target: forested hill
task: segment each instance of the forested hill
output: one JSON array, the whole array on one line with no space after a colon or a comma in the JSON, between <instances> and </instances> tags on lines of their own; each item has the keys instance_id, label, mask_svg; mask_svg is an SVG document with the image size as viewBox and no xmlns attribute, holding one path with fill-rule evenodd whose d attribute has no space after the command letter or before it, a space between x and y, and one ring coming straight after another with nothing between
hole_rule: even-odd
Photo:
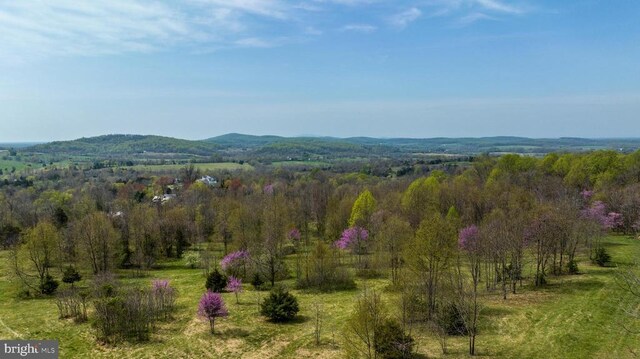
<instances>
[{"instance_id":1,"label":"forested hill","mask_svg":"<svg viewBox=\"0 0 640 359\"><path fill-rule=\"evenodd\" d=\"M150 135L128 135L114 134L87 138L82 138L70 141L58 141L34 146L29 148L29 151L47 153L64 153L76 155L114 155L148 153L173 153L199 155L207 156L221 147L214 143L202 141L195 141Z\"/></svg>"},{"instance_id":2,"label":"forested hill","mask_svg":"<svg viewBox=\"0 0 640 359\"><path fill-rule=\"evenodd\" d=\"M150 135L125 135L117 134L40 144L23 149L24 152L89 156L116 156L138 154L175 154L204 156L221 155L238 159L261 158L276 159L307 158L359 158L404 156L409 154L432 153L470 155L485 153L511 153L544 154L551 152L578 152L602 149L630 152L640 148L640 138L632 139L585 139L579 138L535 139L519 137L447 138L430 138L426 139L353 137L349 138L257 136L233 133L202 140L188 140Z\"/></svg>"},{"instance_id":3,"label":"forested hill","mask_svg":"<svg viewBox=\"0 0 640 359\"><path fill-rule=\"evenodd\" d=\"M621 150L626 152L640 149L640 138L592 139L566 137L554 139L542 139L507 136L471 138L383 138L361 137L342 138L326 137L299 137L257 136L233 133L207 139L204 141L219 144L226 148L249 149L261 149L265 151L271 151L288 147L306 147L334 148L341 150L348 148L372 152L386 151L393 152L422 152L472 154L494 152L537 153L562 152L576 152L603 149Z\"/></svg>"}]
</instances>

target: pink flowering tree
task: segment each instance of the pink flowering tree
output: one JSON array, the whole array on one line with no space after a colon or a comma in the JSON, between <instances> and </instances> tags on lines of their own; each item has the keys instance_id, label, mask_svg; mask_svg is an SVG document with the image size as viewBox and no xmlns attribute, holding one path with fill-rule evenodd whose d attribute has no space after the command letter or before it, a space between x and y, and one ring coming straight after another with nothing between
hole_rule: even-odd
<instances>
[{"instance_id":1,"label":"pink flowering tree","mask_svg":"<svg viewBox=\"0 0 640 359\"><path fill-rule=\"evenodd\" d=\"M362 266L367 264L363 262L362 256L367 253L368 246L369 232L365 229L361 227L355 226L345 229L342 233L341 238L334 243L335 247L345 250L350 250L354 254L358 255L358 265Z\"/></svg>"},{"instance_id":2,"label":"pink flowering tree","mask_svg":"<svg viewBox=\"0 0 640 359\"><path fill-rule=\"evenodd\" d=\"M344 249L350 249L353 253L362 254L366 253L368 241L369 234L367 230L363 228L355 226L348 228L343 231L340 239L334 243L337 248Z\"/></svg>"},{"instance_id":3,"label":"pink flowering tree","mask_svg":"<svg viewBox=\"0 0 640 359\"><path fill-rule=\"evenodd\" d=\"M301 240L301 232L296 228L294 228L290 230L287 235L288 239L295 243Z\"/></svg>"},{"instance_id":4,"label":"pink flowering tree","mask_svg":"<svg viewBox=\"0 0 640 359\"><path fill-rule=\"evenodd\" d=\"M221 260L220 265L223 271L229 276L242 277L246 274L246 266L250 258L249 252L245 250L239 250L228 254Z\"/></svg>"},{"instance_id":5,"label":"pink flowering tree","mask_svg":"<svg viewBox=\"0 0 640 359\"><path fill-rule=\"evenodd\" d=\"M582 216L587 219L594 221L599 224L600 224L603 230L614 230L621 227L623 224L623 218L622 214L615 212L607 212L606 206L603 202L599 201L595 201L591 206L587 208L582 211Z\"/></svg>"},{"instance_id":6,"label":"pink flowering tree","mask_svg":"<svg viewBox=\"0 0 640 359\"><path fill-rule=\"evenodd\" d=\"M236 298L236 303L239 304L239 293L243 292L242 280L239 278L235 278L237 277L229 276L227 285L225 289L230 292L234 293Z\"/></svg>"},{"instance_id":7,"label":"pink flowering tree","mask_svg":"<svg viewBox=\"0 0 640 359\"><path fill-rule=\"evenodd\" d=\"M214 333L215 323L216 318L228 316L228 312L224 303L222 296L218 293L207 291L201 298L199 304L198 311L198 315L205 320L209 321L211 333Z\"/></svg>"},{"instance_id":8,"label":"pink flowering tree","mask_svg":"<svg viewBox=\"0 0 640 359\"><path fill-rule=\"evenodd\" d=\"M624 223L622 214L615 212L609 212L606 217L606 218L604 222L604 226L605 228L614 230L622 227Z\"/></svg>"}]
</instances>

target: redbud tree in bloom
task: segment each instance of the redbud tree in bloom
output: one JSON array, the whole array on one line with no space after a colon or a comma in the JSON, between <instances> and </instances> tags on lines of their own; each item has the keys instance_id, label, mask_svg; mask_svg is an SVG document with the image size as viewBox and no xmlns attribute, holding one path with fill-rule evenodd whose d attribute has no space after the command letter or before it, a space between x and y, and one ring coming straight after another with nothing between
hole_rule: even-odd
<instances>
[{"instance_id":1,"label":"redbud tree in bloom","mask_svg":"<svg viewBox=\"0 0 640 359\"><path fill-rule=\"evenodd\" d=\"M340 239L334 243L337 248L344 249L349 249L353 252L358 254L362 254L366 252L366 246L369 234L367 230L363 228L355 226L346 229L343 231Z\"/></svg>"},{"instance_id":2,"label":"redbud tree in bloom","mask_svg":"<svg viewBox=\"0 0 640 359\"><path fill-rule=\"evenodd\" d=\"M607 212L606 207L604 203L600 201L595 201L590 207L582 211L582 215L583 217L594 221L600 224L604 230L609 230L618 228L623 225L623 218L621 214L616 212Z\"/></svg>"},{"instance_id":3,"label":"redbud tree in bloom","mask_svg":"<svg viewBox=\"0 0 640 359\"><path fill-rule=\"evenodd\" d=\"M296 228L292 228L288 233L287 236L291 241L296 242L300 240L301 239L301 235L300 231Z\"/></svg>"},{"instance_id":4,"label":"redbud tree in bloom","mask_svg":"<svg viewBox=\"0 0 640 359\"><path fill-rule=\"evenodd\" d=\"M201 298L199 304L198 311L198 315L202 318L209 321L211 333L214 333L215 322L216 318L220 317L224 317L228 316L228 312L224 303L222 296L218 293L207 291Z\"/></svg>"},{"instance_id":5,"label":"redbud tree in bloom","mask_svg":"<svg viewBox=\"0 0 640 359\"><path fill-rule=\"evenodd\" d=\"M242 280L239 278L235 278L237 277L230 276L228 279L228 283L226 287L226 290L235 294L236 298L236 302L239 303L239 299L238 296L243 290L242 284Z\"/></svg>"},{"instance_id":6,"label":"redbud tree in bloom","mask_svg":"<svg viewBox=\"0 0 640 359\"><path fill-rule=\"evenodd\" d=\"M244 274L246 264L250 257L248 251L244 250L240 250L228 254L221 260L220 265L223 271L229 275L238 277Z\"/></svg>"}]
</instances>

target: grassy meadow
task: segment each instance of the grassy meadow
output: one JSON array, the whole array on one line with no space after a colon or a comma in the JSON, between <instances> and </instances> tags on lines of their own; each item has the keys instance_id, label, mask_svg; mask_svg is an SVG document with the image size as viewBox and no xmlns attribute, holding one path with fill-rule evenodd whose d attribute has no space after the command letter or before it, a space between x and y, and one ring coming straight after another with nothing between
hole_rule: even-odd
<instances>
[{"instance_id":1,"label":"grassy meadow","mask_svg":"<svg viewBox=\"0 0 640 359\"><path fill-rule=\"evenodd\" d=\"M242 164L231 162L215 162L213 163L193 163L194 167L202 171L206 171L227 170L231 171L236 170L252 170L255 168L246 162ZM128 166L124 168L140 171L152 172L157 171L177 171L183 169L187 164L176 164L154 165L148 165L142 164L140 165Z\"/></svg>"},{"instance_id":2,"label":"grassy meadow","mask_svg":"<svg viewBox=\"0 0 640 359\"><path fill-rule=\"evenodd\" d=\"M154 278L167 278L179 292L176 312L173 320L159 323L149 343L121 343L116 346L98 344L90 323L76 324L71 321L58 319L58 312L53 298L18 300L18 287L10 275L9 252L0 250L0 339L59 339L61 358L304 358L344 358L340 343L341 329L352 310L353 300L364 286L380 290L391 311L396 294L388 290L389 281L385 279L357 280L358 290L319 294L293 290L299 299L301 311L297 321L287 324L272 324L258 315L258 302L268 293L255 291L246 284L238 305L233 294L223 294L230 314L216 322L216 334L212 336L208 330L208 324L201 321L196 315L198 301L204 290L203 270L186 268L182 261L163 262L143 278L132 278L123 273L123 283L146 285ZM640 336L629 333L624 327L640 329L639 325L626 316L619 305L627 296L616 283L616 273L632 265L640 250L640 240L619 236L610 236L604 242L612 257L612 266L603 268L592 265L584 257L579 264L581 275L550 277L550 284L541 290L526 284L516 295L510 295L505 302L498 293L483 294L484 307L481 318L481 330L477 339L477 354L482 358L631 358L633 349L640 349ZM437 338L425 331L414 329L417 352L424 357L467 358L467 337L449 337L448 354L443 356ZM323 307L322 343L318 346L314 342L313 303L320 300ZM85 279L79 285L88 285ZM293 279L286 282L292 287Z\"/></svg>"}]
</instances>

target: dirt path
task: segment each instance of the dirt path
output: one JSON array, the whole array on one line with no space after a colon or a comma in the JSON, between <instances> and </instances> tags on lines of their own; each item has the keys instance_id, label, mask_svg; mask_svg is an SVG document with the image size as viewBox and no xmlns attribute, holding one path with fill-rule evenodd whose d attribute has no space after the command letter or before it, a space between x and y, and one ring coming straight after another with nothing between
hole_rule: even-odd
<instances>
[{"instance_id":1,"label":"dirt path","mask_svg":"<svg viewBox=\"0 0 640 359\"><path fill-rule=\"evenodd\" d=\"M0 317L0 325L3 327L9 332L15 336L13 337L19 338L23 337L18 333L13 330L5 324L3 320Z\"/></svg>"}]
</instances>

